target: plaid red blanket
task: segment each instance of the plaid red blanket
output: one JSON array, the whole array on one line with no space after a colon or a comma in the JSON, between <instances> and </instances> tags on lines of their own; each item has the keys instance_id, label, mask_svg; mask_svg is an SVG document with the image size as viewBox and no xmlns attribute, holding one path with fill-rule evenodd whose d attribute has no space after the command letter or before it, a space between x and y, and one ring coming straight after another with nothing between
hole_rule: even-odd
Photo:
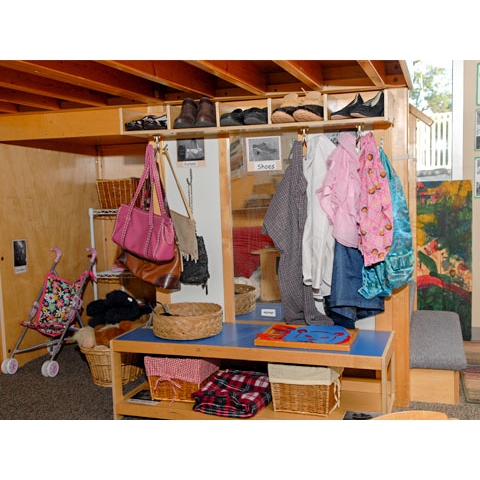
<instances>
[{"instance_id":1,"label":"plaid red blanket","mask_svg":"<svg viewBox=\"0 0 480 480\"><path fill-rule=\"evenodd\" d=\"M241 418L247 418L251 417L271 402L272 397L269 380L267 374L258 372L234 370L225 370L216 374L207 384L192 395L195 399L193 410L203 413L226 417Z\"/></svg>"}]
</instances>

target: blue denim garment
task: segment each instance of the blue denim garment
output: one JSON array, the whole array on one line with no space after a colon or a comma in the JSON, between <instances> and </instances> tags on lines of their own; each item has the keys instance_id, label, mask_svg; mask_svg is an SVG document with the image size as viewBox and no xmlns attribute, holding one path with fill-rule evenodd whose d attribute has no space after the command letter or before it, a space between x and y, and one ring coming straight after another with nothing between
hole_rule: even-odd
<instances>
[{"instance_id":1,"label":"blue denim garment","mask_svg":"<svg viewBox=\"0 0 480 480\"><path fill-rule=\"evenodd\" d=\"M362 285L362 268L364 264L362 253L356 248L345 246L336 241L335 243L332 279L331 294L324 297L324 301L325 313L333 320L335 324L348 328L355 328L355 321L382 313L384 310L384 299L381 297L376 297L372 299L367 299L358 293Z\"/></svg>"},{"instance_id":2,"label":"blue denim garment","mask_svg":"<svg viewBox=\"0 0 480 480\"><path fill-rule=\"evenodd\" d=\"M378 296L385 297L391 296L393 290L402 287L413 280L415 258L412 243L412 235L408 208L402 184L382 148L380 148L380 157L388 178L392 200L394 221L393 226L393 239L391 248L384 261L368 267L363 266L362 279L362 287L358 292L368 300Z\"/></svg>"}]
</instances>

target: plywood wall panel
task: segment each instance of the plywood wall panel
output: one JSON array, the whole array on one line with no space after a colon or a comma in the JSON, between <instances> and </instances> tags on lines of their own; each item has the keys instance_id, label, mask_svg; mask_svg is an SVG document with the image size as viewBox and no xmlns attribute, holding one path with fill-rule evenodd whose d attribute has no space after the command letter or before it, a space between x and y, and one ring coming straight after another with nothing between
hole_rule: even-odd
<instances>
[{"instance_id":1,"label":"plywood wall panel","mask_svg":"<svg viewBox=\"0 0 480 480\"><path fill-rule=\"evenodd\" d=\"M95 157L12 146L0 145L0 165L1 169L0 186L2 197L0 208L1 227L0 234L0 266L2 293L2 302L0 312L4 335L3 356L14 347L22 328L18 323L28 317L28 312L40 289L44 278L55 257L50 248L59 248L63 254L57 269L59 274L69 280L76 278L88 265L89 260L86 248L90 246L88 206L98 207L98 199L95 186ZM12 242L15 238L27 240L27 272L18 274L14 273ZM46 338L30 330L23 345L36 344ZM21 364L39 354L35 352L17 356ZM93 287L89 286L85 293L85 303L91 301Z\"/></svg>"}]
</instances>

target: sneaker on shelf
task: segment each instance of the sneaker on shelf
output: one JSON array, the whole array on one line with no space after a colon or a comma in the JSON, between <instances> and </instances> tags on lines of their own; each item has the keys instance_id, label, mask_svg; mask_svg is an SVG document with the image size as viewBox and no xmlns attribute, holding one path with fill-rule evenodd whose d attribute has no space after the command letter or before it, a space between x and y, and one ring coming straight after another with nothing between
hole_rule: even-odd
<instances>
[{"instance_id":1,"label":"sneaker on shelf","mask_svg":"<svg viewBox=\"0 0 480 480\"><path fill-rule=\"evenodd\" d=\"M244 112L239 108L237 109L236 109L231 112L221 115L220 120L220 126L235 126L244 125Z\"/></svg>"},{"instance_id":2,"label":"sneaker on shelf","mask_svg":"<svg viewBox=\"0 0 480 480\"><path fill-rule=\"evenodd\" d=\"M347 119L352 118L351 113L354 108L364 103L363 99L359 93L357 93L353 101L341 109L331 114L330 119L334 120Z\"/></svg>"},{"instance_id":3,"label":"sneaker on shelf","mask_svg":"<svg viewBox=\"0 0 480 480\"><path fill-rule=\"evenodd\" d=\"M379 117L384 115L384 95L383 91L378 93L376 96L362 104L358 105L351 110L350 115L355 118L374 117Z\"/></svg>"},{"instance_id":4,"label":"sneaker on shelf","mask_svg":"<svg viewBox=\"0 0 480 480\"><path fill-rule=\"evenodd\" d=\"M244 116L244 123L247 125L264 124L268 124L268 114L267 107L263 108L253 107L248 109L243 112Z\"/></svg>"}]
</instances>

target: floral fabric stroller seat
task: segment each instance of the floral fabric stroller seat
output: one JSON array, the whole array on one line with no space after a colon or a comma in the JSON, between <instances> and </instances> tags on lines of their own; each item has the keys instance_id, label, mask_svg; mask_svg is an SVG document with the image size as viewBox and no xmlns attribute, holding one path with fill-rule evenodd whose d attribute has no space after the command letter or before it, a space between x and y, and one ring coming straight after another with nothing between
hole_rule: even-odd
<instances>
[{"instance_id":1,"label":"floral fabric stroller seat","mask_svg":"<svg viewBox=\"0 0 480 480\"><path fill-rule=\"evenodd\" d=\"M59 366L55 359L58 355L64 343L71 339L66 336L68 332L76 331L84 326L81 317L84 290L90 280L95 280L93 269L96 257L96 251L92 248L87 248L91 253L89 266L73 283L59 276L55 269L62 255L60 250L54 248L50 250L56 252L56 257L51 267L45 276L42 287L29 312L29 320L20 322L24 328L9 358L3 361L1 367L2 372L6 374L14 374L18 369L18 362L15 355L41 348L46 346L51 358L42 364L42 374L46 377L55 377L59 370ZM50 339L26 348L19 348L28 330L36 330Z\"/></svg>"}]
</instances>

